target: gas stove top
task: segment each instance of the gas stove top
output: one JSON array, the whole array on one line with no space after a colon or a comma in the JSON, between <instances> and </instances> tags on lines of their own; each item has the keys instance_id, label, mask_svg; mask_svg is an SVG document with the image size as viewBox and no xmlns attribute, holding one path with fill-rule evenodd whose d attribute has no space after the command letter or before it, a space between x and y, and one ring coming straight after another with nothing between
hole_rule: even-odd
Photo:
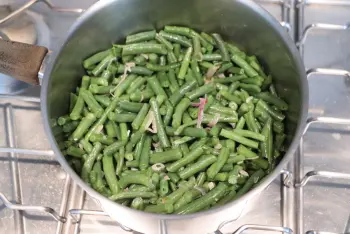
<instances>
[{"instance_id":1,"label":"gas stove top","mask_svg":"<svg viewBox=\"0 0 350 234\"><path fill-rule=\"evenodd\" d=\"M258 2L280 21L295 41L303 56L307 70L310 90L309 127L293 160L270 186L246 205L239 218L228 215L226 221L233 220L220 228L221 233L241 233L247 229L247 233L270 233L267 229L287 233L292 230L296 234L337 233L350 233L350 173L350 143L350 63L349 32L347 22L350 22L350 1L332 0L262 0ZM40 87L30 87L24 86L15 92L10 89L0 96L0 233L36 234L105 233L129 233L133 231L109 218L101 209L98 203L82 191L66 174L55 159L45 135L40 114L39 99ZM33 30L26 35L34 43L47 46L53 51L58 48L64 35L79 14L76 8L85 9L96 0L62 1L55 0L51 6L62 7L51 9L39 0L19 17L37 17L37 21L30 20ZM0 10L0 15L10 13L29 1L10 1L9 5ZM8 28L19 22L17 17L5 23ZM212 233L216 230L202 230L198 226L198 233ZM171 230L160 229L159 234L172 233ZM37 26L39 22L47 31ZM0 30L4 31L4 25L0 24ZM70 12L59 12L64 8Z\"/></svg>"}]
</instances>

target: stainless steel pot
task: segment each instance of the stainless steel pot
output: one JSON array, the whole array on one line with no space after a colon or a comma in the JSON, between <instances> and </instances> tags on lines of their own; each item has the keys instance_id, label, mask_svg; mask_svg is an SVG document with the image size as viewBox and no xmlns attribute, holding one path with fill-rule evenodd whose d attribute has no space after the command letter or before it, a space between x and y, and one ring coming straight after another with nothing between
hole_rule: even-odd
<instances>
[{"instance_id":1,"label":"stainless steel pot","mask_svg":"<svg viewBox=\"0 0 350 234\"><path fill-rule=\"evenodd\" d=\"M279 174L281 170L291 158L297 146L306 122L308 103L308 89L305 70L294 44L285 31L273 17L250 0L179 0L175 1L167 0L101 0L85 12L74 24L59 51L56 51L45 71L41 94L41 106L46 132L58 160L71 177L85 190L100 202L104 210L113 218L122 224L134 230L147 233L154 233L161 232L160 227L167 226L168 233L204 233L215 230L220 223L240 212L248 200L266 188ZM138 211L125 207L111 201L99 194L82 181L69 165L60 151L49 124L49 120L67 113L69 104L69 93L77 87L84 72L82 65L83 59L96 52L110 47L112 43L122 40L127 35L138 31L162 28L165 25L186 25L199 30L209 32L218 32L227 40L231 40L243 47L250 54L255 54L265 67L273 76L278 92L290 105L286 120L287 142L288 149L283 159L273 172L265 178L263 182L242 197L224 206L189 215L167 215L151 214ZM38 83L37 73L47 49L0 41L0 72L7 73L31 83Z\"/></svg>"}]
</instances>

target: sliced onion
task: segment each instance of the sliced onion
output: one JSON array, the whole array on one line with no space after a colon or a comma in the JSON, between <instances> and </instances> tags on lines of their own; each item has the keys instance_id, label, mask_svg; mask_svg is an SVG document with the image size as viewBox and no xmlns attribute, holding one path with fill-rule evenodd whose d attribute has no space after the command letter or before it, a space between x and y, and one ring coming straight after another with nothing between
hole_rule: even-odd
<instances>
[{"instance_id":1,"label":"sliced onion","mask_svg":"<svg viewBox=\"0 0 350 234\"><path fill-rule=\"evenodd\" d=\"M243 176L247 177L250 175L244 170L240 170L239 173Z\"/></svg>"},{"instance_id":2,"label":"sliced onion","mask_svg":"<svg viewBox=\"0 0 350 234\"><path fill-rule=\"evenodd\" d=\"M206 78L211 79L220 67L221 66L214 66L210 68L209 68L206 74Z\"/></svg>"},{"instance_id":3,"label":"sliced onion","mask_svg":"<svg viewBox=\"0 0 350 234\"><path fill-rule=\"evenodd\" d=\"M167 181L171 179L168 177L170 176L166 175L163 177L165 181L166 179Z\"/></svg>"},{"instance_id":4,"label":"sliced onion","mask_svg":"<svg viewBox=\"0 0 350 234\"><path fill-rule=\"evenodd\" d=\"M102 124L100 125L98 125L95 130L94 133L101 133L104 127Z\"/></svg>"},{"instance_id":5,"label":"sliced onion","mask_svg":"<svg viewBox=\"0 0 350 234\"><path fill-rule=\"evenodd\" d=\"M152 144L154 148L158 148L160 146L160 142L155 142L157 143L152 143Z\"/></svg>"},{"instance_id":6,"label":"sliced onion","mask_svg":"<svg viewBox=\"0 0 350 234\"><path fill-rule=\"evenodd\" d=\"M141 54L141 56L143 56L147 61L149 58L150 57L146 54Z\"/></svg>"},{"instance_id":7,"label":"sliced onion","mask_svg":"<svg viewBox=\"0 0 350 234\"><path fill-rule=\"evenodd\" d=\"M161 172L165 170L165 165L161 163L155 163L157 164L153 164L152 167L151 167L154 172Z\"/></svg>"},{"instance_id":8,"label":"sliced onion","mask_svg":"<svg viewBox=\"0 0 350 234\"><path fill-rule=\"evenodd\" d=\"M213 120L207 124L209 125L207 126L211 127L215 126L218 122L220 117L220 114L216 113Z\"/></svg>"},{"instance_id":9,"label":"sliced onion","mask_svg":"<svg viewBox=\"0 0 350 234\"><path fill-rule=\"evenodd\" d=\"M254 97L250 96L246 99L246 103L250 103L253 99L253 98Z\"/></svg>"},{"instance_id":10,"label":"sliced onion","mask_svg":"<svg viewBox=\"0 0 350 234\"><path fill-rule=\"evenodd\" d=\"M225 75L222 73L221 73L216 76L219 78L225 78Z\"/></svg>"},{"instance_id":11,"label":"sliced onion","mask_svg":"<svg viewBox=\"0 0 350 234\"><path fill-rule=\"evenodd\" d=\"M145 131L146 130L150 129L150 127L152 123L154 118L154 114L153 111L150 111L149 114L145 127ZM153 132L153 129L152 130Z\"/></svg>"},{"instance_id":12,"label":"sliced onion","mask_svg":"<svg viewBox=\"0 0 350 234\"><path fill-rule=\"evenodd\" d=\"M200 98L199 106L199 110L197 122L197 126L195 127L200 128L201 126L201 125L203 118L204 114L204 110L205 104L209 101L205 98Z\"/></svg>"},{"instance_id":13,"label":"sliced onion","mask_svg":"<svg viewBox=\"0 0 350 234\"><path fill-rule=\"evenodd\" d=\"M208 185L209 190L213 190L211 189L215 188L216 184L213 182L209 182Z\"/></svg>"},{"instance_id":14,"label":"sliced onion","mask_svg":"<svg viewBox=\"0 0 350 234\"><path fill-rule=\"evenodd\" d=\"M219 143L220 144L216 144L214 147L214 149L220 150L222 147L223 146Z\"/></svg>"},{"instance_id":15,"label":"sliced onion","mask_svg":"<svg viewBox=\"0 0 350 234\"><path fill-rule=\"evenodd\" d=\"M193 188L199 191L200 193L201 191L202 196L206 194L206 190L205 192L204 188L196 186L193 187Z\"/></svg>"}]
</instances>

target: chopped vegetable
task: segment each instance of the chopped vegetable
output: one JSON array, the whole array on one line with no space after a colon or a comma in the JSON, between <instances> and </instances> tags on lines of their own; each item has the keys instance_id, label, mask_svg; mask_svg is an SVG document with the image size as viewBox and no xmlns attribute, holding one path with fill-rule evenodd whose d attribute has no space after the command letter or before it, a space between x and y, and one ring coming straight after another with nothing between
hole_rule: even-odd
<instances>
[{"instance_id":1,"label":"chopped vegetable","mask_svg":"<svg viewBox=\"0 0 350 234\"><path fill-rule=\"evenodd\" d=\"M283 153L286 136L284 124L288 104L278 94L272 83L272 76L264 73L264 69L255 56L248 56L235 46L225 42L223 37L218 34L199 33L188 27L172 26L165 26L164 30L158 33L154 30L142 32L127 36L125 44L113 45L112 49L102 51L85 59L82 63L88 75L84 75L76 92L70 93L69 112L57 119L55 131L64 140L58 143L64 155L84 181L97 191L115 202L146 212L169 214L189 214L225 204L241 196L248 191L275 167Z\"/></svg>"}]
</instances>

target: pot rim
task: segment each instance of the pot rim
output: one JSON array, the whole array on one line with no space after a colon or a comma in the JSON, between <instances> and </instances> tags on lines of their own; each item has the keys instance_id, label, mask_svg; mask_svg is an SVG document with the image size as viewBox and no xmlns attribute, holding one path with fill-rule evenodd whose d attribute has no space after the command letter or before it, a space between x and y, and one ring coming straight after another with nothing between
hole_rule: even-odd
<instances>
[{"instance_id":1,"label":"pot rim","mask_svg":"<svg viewBox=\"0 0 350 234\"><path fill-rule=\"evenodd\" d=\"M102 195L86 184L70 166L60 151L52 132L49 122L47 104L47 94L51 73L62 50L74 33L77 28L87 19L94 16L93 15L116 0L97 1L81 15L70 28L68 33L60 47L60 49L54 52L52 56L52 60L45 70L41 93L41 109L45 130L54 152L57 159L64 169L75 182L90 195L99 201L102 207L106 205L114 207L121 211L132 212L149 216L161 220L174 220L189 219L212 214L225 209L232 207L241 202L250 199L259 193L264 189L280 174L282 170L292 157L298 146L305 127L308 111L308 92L309 92L305 69L302 60L296 47L293 41L285 30L274 17L256 3L251 0L237 0L241 3L247 6L257 14L260 14L270 25L279 36L290 52L295 63L296 67L301 75L301 98L302 102L301 113L298 120L297 130L291 143L284 157L274 170L273 172L266 176L262 182L256 187L238 199L232 201L222 206L213 208L207 210L185 215L169 214L157 214L136 210L122 205L110 200Z\"/></svg>"}]
</instances>

